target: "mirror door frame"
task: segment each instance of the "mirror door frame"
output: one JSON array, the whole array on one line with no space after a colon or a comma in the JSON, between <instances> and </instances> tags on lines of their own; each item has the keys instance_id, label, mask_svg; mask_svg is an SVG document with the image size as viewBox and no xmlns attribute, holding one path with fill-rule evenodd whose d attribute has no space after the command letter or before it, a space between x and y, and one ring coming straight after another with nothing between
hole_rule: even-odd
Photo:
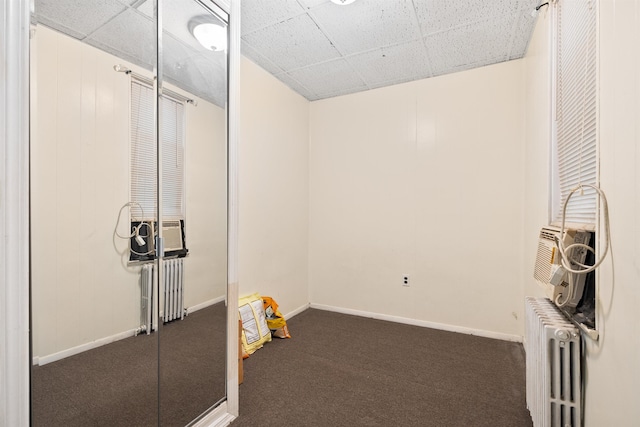
<instances>
[{"instance_id":1,"label":"mirror door frame","mask_svg":"<svg viewBox=\"0 0 640 427\"><path fill-rule=\"evenodd\" d=\"M29 426L30 367L29 336L29 177L29 38L30 0L0 0L0 57L4 58L0 74L0 127L2 134L0 141L0 157L2 164L0 175L0 234L4 236L0 248L0 354L0 425Z\"/></svg>"},{"instance_id":2,"label":"mirror door frame","mask_svg":"<svg viewBox=\"0 0 640 427\"><path fill-rule=\"evenodd\" d=\"M0 160L2 164L0 175L0 234L4 237L0 246L0 357L0 425L28 426L30 421L30 335L29 312L30 308L29 181L29 57L30 14L33 0L0 0L0 57L4 58L0 74L0 127L2 134L0 141ZM228 425L239 413L237 340L238 332L238 313L236 308L238 299L238 271L237 267L238 245L238 138L240 58L240 0L215 0L230 16L229 65L228 152L228 274L227 297L227 400L213 411L200 418L193 426Z\"/></svg>"}]
</instances>

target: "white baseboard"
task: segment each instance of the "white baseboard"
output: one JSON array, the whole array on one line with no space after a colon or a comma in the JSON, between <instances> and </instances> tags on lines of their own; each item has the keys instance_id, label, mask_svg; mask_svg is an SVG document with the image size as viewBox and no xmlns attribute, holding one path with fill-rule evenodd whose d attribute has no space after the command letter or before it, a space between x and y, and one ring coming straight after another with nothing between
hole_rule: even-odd
<instances>
[{"instance_id":1,"label":"white baseboard","mask_svg":"<svg viewBox=\"0 0 640 427\"><path fill-rule=\"evenodd\" d=\"M127 331L103 338L46 356L33 356L33 364L41 366L71 356L126 338L135 336L139 329L134 329ZM224 294L223 296L209 300L199 304L192 306L187 309L187 313L192 313L210 306L225 300Z\"/></svg>"},{"instance_id":2,"label":"white baseboard","mask_svg":"<svg viewBox=\"0 0 640 427\"><path fill-rule=\"evenodd\" d=\"M33 359L33 363L40 366L66 358L110 343L130 337L134 336L139 329L133 329L124 332L100 339L55 353L44 356L35 356Z\"/></svg>"},{"instance_id":3,"label":"white baseboard","mask_svg":"<svg viewBox=\"0 0 640 427\"><path fill-rule=\"evenodd\" d=\"M284 315L285 320L287 320L304 311L310 307L310 305L311 304L307 303L296 309Z\"/></svg>"},{"instance_id":4,"label":"white baseboard","mask_svg":"<svg viewBox=\"0 0 640 427\"><path fill-rule=\"evenodd\" d=\"M506 341L522 343L523 336L507 334L459 326L421 320L389 315L351 309L326 305L321 304L311 303L310 308L364 317L393 322L406 324L440 330L465 334Z\"/></svg>"},{"instance_id":5,"label":"white baseboard","mask_svg":"<svg viewBox=\"0 0 640 427\"><path fill-rule=\"evenodd\" d=\"M221 302L225 301L226 296L224 294L223 296L212 299L199 304L194 305L187 308L187 314L193 313L194 312L205 308L218 303Z\"/></svg>"},{"instance_id":6,"label":"white baseboard","mask_svg":"<svg viewBox=\"0 0 640 427\"><path fill-rule=\"evenodd\" d=\"M234 416L228 413L228 405L226 401L223 401L218 407L214 409L196 422L189 425L192 427L225 427L230 425L235 418Z\"/></svg>"}]
</instances>

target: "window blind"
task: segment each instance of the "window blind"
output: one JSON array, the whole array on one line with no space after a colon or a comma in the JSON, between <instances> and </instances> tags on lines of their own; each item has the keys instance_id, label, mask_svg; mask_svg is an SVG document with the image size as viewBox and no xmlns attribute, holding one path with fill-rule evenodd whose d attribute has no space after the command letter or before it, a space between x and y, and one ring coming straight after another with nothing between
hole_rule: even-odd
<instances>
[{"instance_id":1,"label":"window blind","mask_svg":"<svg viewBox=\"0 0 640 427\"><path fill-rule=\"evenodd\" d=\"M556 14L555 121L555 159L554 208L553 217L558 222L562 217L562 208L571 190L581 183L597 185L597 137L596 12L596 3L591 0L558 0ZM566 210L566 221L583 224L596 224L597 195L593 189L585 189L582 196L578 191L572 195Z\"/></svg>"},{"instance_id":2,"label":"window blind","mask_svg":"<svg viewBox=\"0 0 640 427\"><path fill-rule=\"evenodd\" d=\"M157 149L154 139L153 88L132 79L131 88L131 200L140 204L142 211L134 205L131 211L132 220L155 220L157 209L156 195L157 187L156 179L157 169L156 157ZM162 150L163 210L163 219L184 219L184 104L167 97L162 97L159 106L159 112L161 120L160 138Z\"/></svg>"}]
</instances>

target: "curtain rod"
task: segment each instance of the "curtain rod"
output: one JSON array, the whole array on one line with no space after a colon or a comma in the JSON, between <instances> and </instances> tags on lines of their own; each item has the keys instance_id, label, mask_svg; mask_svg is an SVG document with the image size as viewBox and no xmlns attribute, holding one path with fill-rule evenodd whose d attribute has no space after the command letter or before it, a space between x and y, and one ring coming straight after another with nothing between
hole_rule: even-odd
<instances>
[{"instance_id":1,"label":"curtain rod","mask_svg":"<svg viewBox=\"0 0 640 427\"><path fill-rule=\"evenodd\" d=\"M136 73L129 69L121 65L118 64L113 67L116 72L122 72L130 76L134 79L139 81L149 86L153 86L153 79L147 77L143 75ZM169 89L163 88L162 93L176 99L181 102L185 102L197 106L197 101L180 94Z\"/></svg>"}]
</instances>

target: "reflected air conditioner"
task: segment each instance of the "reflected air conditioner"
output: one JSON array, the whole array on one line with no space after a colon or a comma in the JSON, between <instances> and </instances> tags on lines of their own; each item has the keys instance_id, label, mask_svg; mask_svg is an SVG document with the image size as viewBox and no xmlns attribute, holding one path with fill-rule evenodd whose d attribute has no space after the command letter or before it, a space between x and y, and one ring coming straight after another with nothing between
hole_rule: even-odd
<instances>
[{"instance_id":1,"label":"reflected air conditioner","mask_svg":"<svg viewBox=\"0 0 640 427\"><path fill-rule=\"evenodd\" d=\"M162 234L164 242L164 247L165 253L173 251L180 251L184 249L183 229L180 220L173 221L162 221Z\"/></svg>"}]
</instances>

